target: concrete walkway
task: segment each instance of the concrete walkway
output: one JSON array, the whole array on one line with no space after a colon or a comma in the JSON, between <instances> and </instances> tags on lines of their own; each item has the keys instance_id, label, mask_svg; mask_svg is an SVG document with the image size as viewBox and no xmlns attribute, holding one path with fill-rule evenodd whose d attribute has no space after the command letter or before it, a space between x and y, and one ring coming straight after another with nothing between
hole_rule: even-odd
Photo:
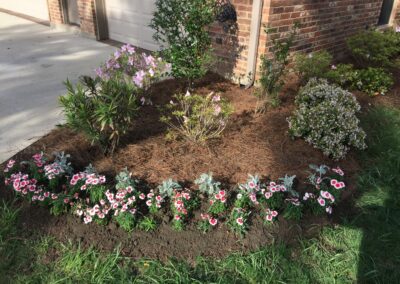
<instances>
[{"instance_id":1,"label":"concrete walkway","mask_svg":"<svg viewBox=\"0 0 400 284\"><path fill-rule=\"evenodd\" d=\"M64 120L58 104L58 97L66 93L63 81L67 78L75 82L81 74L93 74L93 70L109 56L115 48L108 45L67 33L56 31L42 25L4 13L0 13L0 163L4 161L31 144L50 131L57 124Z\"/></svg>"}]
</instances>

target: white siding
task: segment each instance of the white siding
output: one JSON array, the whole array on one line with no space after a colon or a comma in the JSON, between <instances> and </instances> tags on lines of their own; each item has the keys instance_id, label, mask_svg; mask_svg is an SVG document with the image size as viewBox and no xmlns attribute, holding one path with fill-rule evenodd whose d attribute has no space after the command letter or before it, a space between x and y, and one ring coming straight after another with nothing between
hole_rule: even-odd
<instances>
[{"instance_id":1,"label":"white siding","mask_svg":"<svg viewBox=\"0 0 400 284\"><path fill-rule=\"evenodd\" d=\"M153 31L149 26L155 10L155 0L106 0L106 8L109 36L112 39L127 43L146 49L153 51L160 49L158 45L153 39Z\"/></svg>"},{"instance_id":2,"label":"white siding","mask_svg":"<svg viewBox=\"0 0 400 284\"><path fill-rule=\"evenodd\" d=\"M0 8L2 8L13 11L19 13L34 17L44 20L49 20L49 15L47 3L47 0L0 0Z\"/></svg>"}]
</instances>

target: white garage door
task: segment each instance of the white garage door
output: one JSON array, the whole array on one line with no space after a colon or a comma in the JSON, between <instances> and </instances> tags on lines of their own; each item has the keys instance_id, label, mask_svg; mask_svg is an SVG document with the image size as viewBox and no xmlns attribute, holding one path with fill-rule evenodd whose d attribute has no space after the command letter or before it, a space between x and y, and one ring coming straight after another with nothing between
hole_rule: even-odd
<instances>
[{"instance_id":1,"label":"white garage door","mask_svg":"<svg viewBox=\"0 0 400 284\"><path fill-rule=\"evenodd\" d=\"M47 0L0 0L0 8L2 8L13 11L19 13L34 17L44 20L49 20L49 15L47 3Z\"/></svg>"},{"instance_id":2,"label":"white garage door","mask_svg":"<svg viewBox=\"0 0 400 284\"><path fill-rule=\"evenodd\" d=\"M109 35L110 38L121 42L128 43L143 48L154 51L159 49L158 44L152 39L153 31L149 26L155 10L155 0L106 0L106 9L108 25Z\"/></svg>"}]
</instances>

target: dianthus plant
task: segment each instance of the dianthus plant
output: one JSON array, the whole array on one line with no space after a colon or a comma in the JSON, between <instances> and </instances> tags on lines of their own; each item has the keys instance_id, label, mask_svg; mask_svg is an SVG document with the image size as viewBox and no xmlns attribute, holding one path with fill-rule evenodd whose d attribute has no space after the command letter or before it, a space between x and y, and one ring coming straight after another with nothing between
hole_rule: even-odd
<instances>
[{"instance_id":1,"label":"dianthus plant","mask_svg":"<svg viewBox=\"0 0 400 284\"><path fill-rule=\"evenodd\" d=\"M22 196L32 202L43 203L51 206L51 212L54 214L58 214L66 210L67 207L71 205L71 202L69 198L66 199L62 197L65 195L69 196L68 190L65 184L68 176L72 170L67 160L68 156L56 153L56 157L53 163L47 163L43 153L38 153L33 156L31 161L25 161L18 165L14 160L9 160L4 170L5 180L5 185L11 187L18 195Z\"/></svg>"},{"instance_id":2,"label":"dianthus plant","mask_svg":"<svg viewBox=\"0 0 400 284\"><path fill-rule=\"evenodd\" d=\"M247 231L249 225L248 223L248 219L251 212L243 208L234 207L232 211L229 220L228 224L232 230L233 231L237 234L243 237Z\"/></svg>"},{"instance_id":3,"label":"dianthus plant","mask_svg":"<svg viewBox=\"0 0 400 284\"><path fill-rule=\"evenodd\" d=\"M202 212L201 216L201 220L198 227L200 229L205 232L212 228L216 226L220 217L222 217L221 215L226 212L227 208L227 192L224 190L219 190L218 192L210 196L209 197L209 201L210 205L207 211L207 213L203 214Z\"/></svg>"},{"instance_id":4,"label":"dianthus plant","mask_svg":"<svg viewBox=\"0 0 400 284\"><path fill-rule=\"evenodd\" d=\"M177 230L183 230L186 222L191 215L193 210L198 207L199 203L197 197L193 196L189 190L184 190L182 191L175 191L171 199L171 209L174 216L173 219L173 228Z\"/></svg>"},{"instance_id":5,"label":"dianthus plant","mask_svg":"<svg viewBox=\"0 0 400 284\"><path fill-rule=\"evenodd\" d=\"M169 104L165 106L165 114L161 117L161 121L167 124L170 128L168 136L171 138L178 136L194 142L204 142L209 139L219 137L226 127L230 116L232 114L233 110L230 104L218 95L211 93L209 95L205 96L187 93L185 95L181 94L174 96L174 100L171 100Z\"/></svg>"},{"instance_id":6,"label":"dianthus plant","mask_svg":"<svg viewBox=\"0 0 400 284\"><path fill-rule=\"evenodd\" d=\"M310 165L310 167L313 171L309 177L309 182L313 188L310 192L306 192L303 197L303 200L313 213L318 214L325 212L332 215L332 208L334 204L338 202L341 194L345 187L345 183L343 182L344 172L338 167L330 169L330 168L324 165L320 166Z\"/></svg>"},{"instance_id":7,"label":"dianthus plant","mask_svg":"<svg viewBox=\"0 0 400 284\"><path fill-rule=\"evenodd\" d=\"M139 199L144 200L146 204L151 215L153 215L157 214L165 201L165 199L159 194L155 194L154 190L152 188L149 193L147 195L143 193L142 192L139 196Z\"/></svg>"}]
</instances>

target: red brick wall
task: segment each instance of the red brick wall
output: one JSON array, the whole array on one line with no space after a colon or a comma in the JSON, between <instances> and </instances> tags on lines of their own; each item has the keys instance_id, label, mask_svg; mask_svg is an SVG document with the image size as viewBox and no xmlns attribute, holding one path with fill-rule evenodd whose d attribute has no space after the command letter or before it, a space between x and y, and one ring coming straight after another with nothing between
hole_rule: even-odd
<instances>
[{"instance_id":1,"label":"red brick wall","mask_svg":"<svg viewBox=\"0 0 400 284\"><path fill-rule=\"evenodd\" d=\"M277 29L277 34L274 36L282 36L295 21L299 21L301 25L300 33L296 45L295 49L307 52L315 50L326 49L337 55L343 52L346 38L355 33L368 27L375 26L378 20L382 3L382 0L338 0L334 1L326 0L272 0L269 21L270 26Z\"/></svg>"},{"instance_id":2,"label":"red brick wall","mask_svg":"<svg viewBox=\"0 0 400 284\"><path fill-rule=\"evenodd\" d=\"M213 42L213 46L218 62L216 68L221 74L230 77L234 76L237 77L246 74L248 50L249 39L250 35L250 27L253 0L231 0L231 2L235 7L237 14L237 23L232 23L232 25L224 24L217 22L211 27L211 34Z\"/></svg>"}]
</instances>

